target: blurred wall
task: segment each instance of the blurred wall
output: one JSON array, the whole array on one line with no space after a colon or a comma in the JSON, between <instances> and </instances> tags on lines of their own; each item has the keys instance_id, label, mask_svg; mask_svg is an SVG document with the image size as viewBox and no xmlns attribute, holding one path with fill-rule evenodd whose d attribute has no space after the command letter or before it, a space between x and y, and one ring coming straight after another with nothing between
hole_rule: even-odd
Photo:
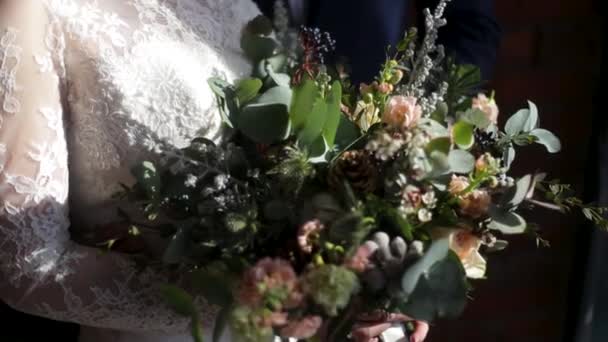
<instances>
[{"instance_id":1,"label":"blurred wall","mask_svg":"<svg viewBox=\"0 0 608 342\"><path fill-rule=\"evenodd\" d=\"M550 171L552 176L582 188L590 144L589 139L592 129L593 103L601 52L601 23L598 9L592 0L496 0L498 17L503 29L503 39L494 79L489 86L497 91L497 101L501 109L502 122L519 109L527 106L527 99L535 102L540 110L541 126L551 130L561 138L564 146L561 155L548 156L541 148L531 147L521 152L515 166L516 173L532 172L539 168ZM542 342L571 341L584 277L585 248L588 236L580 217L565 217L556 213L549 212L527 220L541 224L546 239L551 243L551 248L537 248L534 238L519 237L512 240L510 248L499 254L492 255L489 261L488 280L475 282L472 300L463 317L455 321L438 322L436 328L431 330L431 342L459 341L486 342L516 341L521 342Z\"/></svg>"}]
</instances>

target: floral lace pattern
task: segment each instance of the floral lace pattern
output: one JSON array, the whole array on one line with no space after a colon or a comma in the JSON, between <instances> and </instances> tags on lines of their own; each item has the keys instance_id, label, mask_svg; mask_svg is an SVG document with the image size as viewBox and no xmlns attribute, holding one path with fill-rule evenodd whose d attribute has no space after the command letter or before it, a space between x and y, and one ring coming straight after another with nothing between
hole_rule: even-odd
<instances>
[{"instance_id":1,"label":"floral lace pattern","mask_svg":"<svg viewBox=\"0 0 608 342\"><path fill-rule=\"evenodd\" d=\"M152 270L139 271L126 259L119 255L100 253L70 242L69 229L102 224L114 217L116 204L111 198L117 184L132 182L128 171L134 163L146 157L155 158L159 148L180 148L199 133L214 140L220 136L220 122L213 97L204 80L219 74L230 80L247 74L250 67L239 51L239 33L244 24L260 12L250 0L33 0L14 1L16 12L4 19L0 11L0 280L2 299L22 311L94 327L145 332L185 333L188 322L172 313L159 297L156 287L165 278ZM213 321L215 310L201 302L208 323Z\"/></svg>"}]
</instances>

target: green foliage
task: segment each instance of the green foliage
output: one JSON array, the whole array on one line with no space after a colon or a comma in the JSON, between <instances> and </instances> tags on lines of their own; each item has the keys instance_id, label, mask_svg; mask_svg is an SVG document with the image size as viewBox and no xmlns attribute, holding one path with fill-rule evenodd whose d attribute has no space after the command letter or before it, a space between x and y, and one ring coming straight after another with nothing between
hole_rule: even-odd
<instances>
[{"instance_id":1,"label":"green foliage","mask_svg":"<svg viewBox=\"0 0 608 342\"><path fill-rule=\"evenodd\" d=\"M351 271L343 267L332 265L323 265L310 271L304 276L303 283L305 292L310 295L315 304L321 307L325 313L330 316L334 316L338 315L338 311L346 307L352 296L359 291L360 287L357 275Z\"/></svg>"},{"instance_id":2,"label":"green foliage","mask_svg":"<svg viewBox=\"0 0 608 342\"><path fill-rule=\"evenodd\" d=\"M290 123L288 109L289 104L291 100L291 89L283 87L275 87L270 89L261 96L253 103L244 107L238 117L237 126L243 133L256 142L268 144L284 140L289 136L290 130Z\"/></svg>"},{"instance_id":3,"label":"green foliage","mask_svg":"<svg viewBox=\"0 0 608 342\"><path fill-rule=\"evenodd\" d=\"M232 330L235 334L234 338L238 342L252 342L271 341L273 336L273 331L271 327L260 325L258 322L264 318L264 314L269 316L270 312L264 310L254 309L247 307L240 306L231 311L230 323Z\"/></svg>"},{"instance_id":4,"label":"green foliage","mask_svg":"<svg viewBox=\"0 0 608 342\"><path fill-rule=\"evenodd\" d=\"M180 228L172 237L169 243L164 252L163 257L163 262L168 265L172 264L176 264L180 263L187 254L188 245L190 240L187 229Z\"/></svg>"},{"instance_id":5,"label":"green foliage","mask_svg":"<svg viewBox=\"0 0 608 342\"><path fill-rule=\"evenodd\" d=\"M471 95L471 93L481 84L481 72L479 68L473 65L458 65L449 60L448 61L448 79L447 81L449 86L446 100L451 112L455 112L463 107L462 109L470 108L470 106L465 105L460 107L460 101L463 96Z\"/></svg>"},{"instance_id":6,"label":"green foliage","mask_svg":"<svg viewBox=\"0 0 608 342\"><path fill-rule=\"evenodd\" d=\"M203 336L198 312L195 306L193 297L181 288L171 285L165 285L161 287L161 294L166 301L175 312L183 316L191 317L192 335L195 341L196 342L203 342Z\"/></svg>"},{"instance_id":7,"label":"green foliage","mask_svg":"<svg viewBox=\"0 0 608 342\"><path fill-rule=\"evenodd\" d=\"M538 143L544 145L549 153L558 153L561 149L561 143L557 137L548 130L539 128L538 110L535 104L529 101L529 109L522 109L509 118L505 126L505 131L507 135L506 140L511 141L517 145L524 146L534 143Z\"/></svg>"},{"instance_id":8,"label":"green foliage","mask_svg":"<svg viewBox=\"0 0 608 342\"><path fill-rule=\"evenodd\" d=\"M472 147L475 141L474 138L474 130L475 126L464 121L458 121L453 127L453 138L455 143L462 149L468 149Z\"/></svg>"},{"instance_id":9,"label":"green foliage","mask_svg":"<svg viewBox=\"0 0 608 342\"><path fill-rule=\"evenodd\" d=\"M256 78L247 78L239 81L236 87L236 95L241 105L245 104L252 100L257 96L263 85L261 80Z\"/></svg>"},{"instance_id":10,"label":"green foliage","mask_svg":"<svg viewBox=\"0 0 608 342\"><path fill-rule=\"evenodd\" d=\"M473 170L475 165L475 157L471 154L463 150L451 150L448 156L448 160L451 172L458 173L467 174Z\"/></svg>"},{"instance_id":11,"label":"green foliage","mask_svg":"<svg viewBox=\"0 0 608 342\"><path fill-rule=\"evenodd\" d=\"M192 272L192 284L194 289L205 298L208 303L222 307L228 307L233 301L232 291L235 284L239 277L230 270L226 264L222 262L215 262L203 268L198 269Z\"/></svg>"},{"instance_id":12,"label":"green foliage","mask_svg":"<svg viewBox=\"0 0 608 342\"><path fill-rule=\"evenodd\" d=\"M505 210L497 207L493 207L490 211L490 215L491 219L487 226L488 228L502 232L504 234L521 234L525 232L527 225L525 220L518 214L514 212Z\"/></svg>"},{"instance_id":13,"label":"green foliage","mask_svg":"<svg viewBox=\"0 0 608 342\"><path fill-rule=\"evenodd\" d=\"M279 47L279 42L270 36L272 32L272 24L265 16L258 16L247 24L241 37L241 47L245 54L251 61L256 62L274 55Z\"/></svg>"},{"instance_id":14,"label":"green foliage","mask_svg":"<svg viewBox=\"0 0 608 342\"><path fill-rule=\"evenodd\" d=\"M302 84L295 88L293 92L293 101L290 110L290 116L293 126L298 129L302 128L308 119L308 115L312 110L314 104L320 93L320 90L314 81L307 78Z\"/></svg>"},{"instance_id":15,"label":"green foliage","mask_svg":"<svg viewBox=\"0 0 608 342\"><path fill-rule=\"evenodd\" d=\"M446 256L433 264L419 279L413 292L408 296L408 300L399 306L400 311L416 319L429 322L439 318L453 318L459 316L463 311L467 301L467 285L465 272L461 263L457 256L451 250Z\"/></svg>"},{"instance_id":16,"label":"green foliage","mask_svg":"<svg viewBox=\"0 0 608 342\"><path fill-rule=\"evenodd\" d=\"M161 178L159 173L156 168L155 164L149 161L144 161L134 167L131 171L141 189L146 193L148 199L157 199L161 190Z\"/></svg>"}]
</instances>

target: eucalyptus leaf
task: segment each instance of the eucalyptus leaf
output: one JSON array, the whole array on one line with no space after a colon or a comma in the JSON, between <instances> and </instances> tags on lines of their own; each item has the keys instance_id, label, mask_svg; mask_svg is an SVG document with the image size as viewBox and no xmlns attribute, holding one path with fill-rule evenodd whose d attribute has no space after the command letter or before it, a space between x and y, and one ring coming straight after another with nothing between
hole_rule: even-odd
<instances>
[{"instance_id":1,"label":"eucalyptus leaf","mask_svg":"<svg viewBox=\"0 0 608 342\"><path fill-rule=\"evenodd\" d=\"M290 88L280 86L276 86L263 93L255 102L257 104L282 104L289 108L292 98L292 92Z\"/></svg>"},{"instance_id":2,"label":"eucalyptus leaf","mask_svg":"<svg viewBox=\"0 0 608 342\"><path fill-rule=\"evenodd\" d=\"M474 125L471 124L464 121L460 121L453 125L452 133L454 141L460 148L464 149L468 149L473 146L474 142Z\"/></svg>"},{"instance_id":3,"label":"eucalyptus leaf","mask_svg":"<svg viewBox=\"0 0 608 342\"><path fill-rule=\"evenodd\" d=\"M255 78L249 78L241 80L237 85L236 88L236 95L241 105L245 104L253 99L257 96L259 92L262 87L262 80Z\"/></svg>"},{"instance_id":4,"label":"eucalyptus leaf","mask_svg":"<svg viewBox=\"0 0 608 342\"><path fill-rule=\"evenodd\" d=\"M178 287L171 285L163 285L160 289L161 295L175 312L181 315L190 317L196 315L197 310L194 302L194 298L188 293L184 290Z\"/></svg>"},{"instance_id":5,"label":"eucalyptus leaf","mask_svg":"<svg viewBox=\"0 0 608 342\"><path fill-rule=\"evenodd\" d=\"M265 80L270 77L268 70L272 68L272 71L276 73L280 72L284 70L287 62L287 57L283 54L279 54L266 58L258 62L253 71L253 76L257 77L261 79Z\"/></svg>"},{"instance_id":6,"label":"eucalyptus leaf","mask_svg":"<svg viewBox=\"0 0 608 342\"><path fill-rule=\"evenodd\" d=\"M315 100L321 94L315 82L308 79L294 89L293 95L293 99L290 110L290 115L294 128L301 128L306 122L308 116L312 110Z\"/></svg>"},{"instance_id":7,"label":"eucalyptus leaf","mask_svg":"<svg viewBox=\"0 0 608 342\"><path fill-rule=\"evenodd\" d=\"M222 79L218 77L213 77L207 80L207 82L210 87L210 88L215 95L225 99L226 96L226 89L233 87L229 84L229 83Z\"/></svg>"},{"instance_id":8,"label":"eucalyptus leaf","mask_svg":"<svg viewBox=\"0 0 608 342\"><path fill-rule=\"evenodd\" d=\"M504 234L512 235L513 234L521 234L525 232L526 228L526 221L519 215L515 213L510 211L506 211L495 207L490 210L491 221L488 225L488 228L502 232Z\"/></svg>"},{"instance_id":9,"label":"eucalyptus leaf","mask_svg":"<svg viewBox=\"0 0 608 342\"><path fill-rule=\"evenodd\" d=\"M187 255L188 239L188 234L185 228L179 228L175 234L173 235L164 252L163 257L163 262L168 265L177 264L181 262L183 258Z\"/></svg>"},{"instance_id":10,"label":"eucalyptus leaf","mask_svg":"<svg viewBox=\"0 0 608 342\"><path fill-rule=\"evenodd\" d=\"M247 136L256 142L269 144L284 140L289 136L291 126L286 105L280 104L273 104L263 105L255 104L246 106L240 114L237 123L238 128Z\"/></svg>"},{"instance_id":11,"label":"eucalyptus leaf","mask_svg":"<svg viewBox=\"0 0 608 342\"><path fill-rule=\"evenodd\" d=\"M516 155L516 151L512 145L510 145L504 150L503 155L503 160L505 169L508 171L514 160Z\"/></svg>"},{"instance_id":12,"label":"eucalyptus leaf","mask_svg":"<svg viewBox=\"0 0 608 342\"><path fill-rule=\"evenodd\" d=\"M404 296L404 300L407 301L414 292L419 282L420 278L429 273L430 269L438 262L444 259L448 256L449 248L449 239L444 238L439 240L434 241L430 248L426 252L422 258L413 265L407 269L402 278L401 282L401 286Z\"/></svg>"},{"instance_id":13,"label":"eucalyptus leaf","mask_svg":"<svg viewBox=\"0 0 608 342\"><path fill-rule=\"evenodd\" d=\"M559 139L551 132L545 129L538 128L529 133L536 138L536 142L540 144L544 145L549 153L558 153L561 149L561 143Z\"/></svg>"},{"instance_id":14,"label":"eucalyptus leaf","mask_svg":"<svg viewBox=\"0 0 608 342\"><path fill-rule=\"evenodd\" d=\"M501 199L503 206L507 208L512 208L516 207L524 201L531 188L533 185L533 175L526 175L518 180L513 187L509 188L504 194Z\"/></svg>"},{"instance_id":15,"label":"eucalyptus leaf","mask_svg":"<svg viewBox=\"0 0 608 342\"><path fill-rule=\"evenodd\" d=\"M281 73L277 73L275 72L270 64L268 64L267 67L267 72L270 77L275 83L277 85L283 87L289 88L290 86L291 79L289 75L287 74Z\"/></svg>"},{"instance_id":16,"label":"eucalyptus leaf","mask_svg":"<svg viewBox=\"0 0 608 342\"><path fill-rule=\"evenodd\" d=\"M528 101L529 108L530 112L530 118L527 122L526 127L525 125L524 130L525 132L529 132L539 127L540 123L539 115L537 106L532 102Z\"/></svg>"},{"instance_id":17,"label":"eucalyptus leaf","mask_svg":"<svg viewBox=\"0 0 608 342\"><path fill-rule=\"evenodd\" d=\"M475 157L470 153L466 151L462 150L452 150L448 156L448 160L450 167L451 172L457 173L466 174L473 171L475 164Z\"/></svg>"},{"instance_id":18,"label":"eucalyptus leaf","mask_svg":"<svg viewBox=\"0 0 608 342\"><path fill-rule=\"evenodd\" d=\"M316 139L321 136L324 127L326 123L327 117L327 103L321 97L317 98L307 119L299 134L299 141L301 145L306 148L309 148Z\"/></svg>"},{"instance_id":19,"label":"eucalyptus leaf","mask_svg":"<svg viewBox=\"0 0 608 342\"><path fill-rule=\"evenodd\" d=\"M241 37L241 47L243 51L250 61L256 63L266 58L273 56L279 47L279 43L273 38L253 34L246 32L244 32Z\"/></svg>"},{"instance_id":20,"label":"eucalyptus leaf","mask_svg":"<svg viewBox=\"0 0 608 342\"><path fill-rule=\"evenodd\" d=\"M463 311L467 302L467 284L465 271L458 257L454 252L448 251L446 257L433 264L427 272L420 277L415 289L408 299L407 302L399 306L400 311L415 319L430 322L438 318L451 318L458 317Z\"/></svg>"},{"instance_id":21,"label":"eucalyptus leaf","mask_svg":"<svg viewBox=\"0 0 608 342\"><path fill-rule=\"evenodd\" d=\"M439 104L438 102L436 109L431 113L430 118L440 123L445 121L446 117L448 114L449 110L448 105L444 102L440 102Z\"/></svg>"},{"instance_id":22,"label":"eucalyptus leaf","mask_svg":"<svg viewBox=\"0 0 608 342\"><path fill-rule=\"evenodd\" d=\"M340 115L340 119L334 143L338 151L342 151L350 146L355 142L362 137L359 127L350 120L342 113Z\"/></svg>"},{"instance_id":23,"label":"eucalyptus leaf","mask_svg":"<svg viewBox=\"0 0 608 342\"><path fill-rule=\"evenodd\" d=\"M235 281L235 277L231 277L229 271L225 266L217 263L207 267L193 271L191 277L193 286L206 300L210 304L225 307L229 306L233 301L232 286Z\"/></svg>"},{"instance_id":24,"label":"eucalyptus leaf","mask_svg":"<svg viewBox=\"0 0 608 342\"><path fill-rule=\"evenodd\" d=\"M484 129L488 127L492 123L488 117L486 113L479 109L475 108L470 109L463 113L460 119L479 128Z\"/></svg>"},{"instance_id":25,"label":"eucalyptus leaf","mask_svg":"<svg viewBox=\"0 0 608 342\"><path fill-rule=\"evenodd\" d=\"M309 154L309 162L313 164L322 164L327 163L330 157L329 155L330 149L325 140L323 136L319 136L308 148Z\"/></svg>"},{"instance_id":26,"label":"eucalyptus leaf","mask_svg":"<svg viewBox=\"0 0 608 342\"><path fill-rule=\"evenodd\" d=\"M227 327L231 312L232 308L228 306L221 308L217 316L214 327L213 334L213 342L221 342L223 333Z\"/></svg>"},{"instance_id":27,"label":"eucalyptus leaf","mask_svg":"<svg viewBox=\"0 0 608 342\"><path fill-rule=\"evenodd\" d=\"M434 151L438 151L446 155L448 155L450 151L452 143L451 144L451 139L448 137L440 137L432 140L428 143L425 149L428 154L429 152L429 154Z\"/></svg>"},{"instance_id":28,"label":"eucalyptus leaf","mask_svg":"<svg viewBox=\"0 0 608 342\"><path fill-rule=\"evenodd\" d=\"M424 118L419 121L418 126L422 128L433 138L449 136L449 133L447 128L437 121L429 118Z\"/></svg>"},{"instance_id":29,"label":"eucalyptus leaf","mask_svg":"<svg viewBox=\"0 0 608 342\"><path fill-rule=\"evenodd\" d=\"M339 128L341 117L341 107L342 91L342 87L339 81L335 81L332 85L331 91L329 93L327 97L327 111L326 115L327 117L323 131L323 135L326 141L329 146L333 146L334 144L338 128Z\"/></svg>"},{"instance_id":30,"label":"eucalyptus leaf","mask_svg":"<svg viewBox=\"0 0 608 342\"><path fill-rule=\"evenodd\" d=\"M505 126L505 131L509 136L514 137L519 135L522 133L528 133L527 128L536 124L533 117L529 109L522 109L509 118Z\"/></svg>"}]
</instances>

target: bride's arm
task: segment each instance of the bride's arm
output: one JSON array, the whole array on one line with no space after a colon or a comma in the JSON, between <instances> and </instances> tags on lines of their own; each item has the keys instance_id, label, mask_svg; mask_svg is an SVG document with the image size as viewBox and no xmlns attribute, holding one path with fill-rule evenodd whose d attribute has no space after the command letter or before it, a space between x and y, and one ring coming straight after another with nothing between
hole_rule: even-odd
<instances>
[{"instance_id":1,"label":"bride's arm","mask_svg":"<svg viewBox=\"0 0 608 342\"><path fill-rule=\"evenodd\" d=\"M117 329L174 332L186 331L188 322L172 313L159 296L155 287L160 279L150 272L138 273L126 259L76 245L69 240L68 200L68 150L66 145L62 99L62 57L51 54L62 46L61 37L50 34L52 26L39 0L0 0L0 298L18 310L54 319L74 322L86 325Z\"/></svg>"}]
</instances>

